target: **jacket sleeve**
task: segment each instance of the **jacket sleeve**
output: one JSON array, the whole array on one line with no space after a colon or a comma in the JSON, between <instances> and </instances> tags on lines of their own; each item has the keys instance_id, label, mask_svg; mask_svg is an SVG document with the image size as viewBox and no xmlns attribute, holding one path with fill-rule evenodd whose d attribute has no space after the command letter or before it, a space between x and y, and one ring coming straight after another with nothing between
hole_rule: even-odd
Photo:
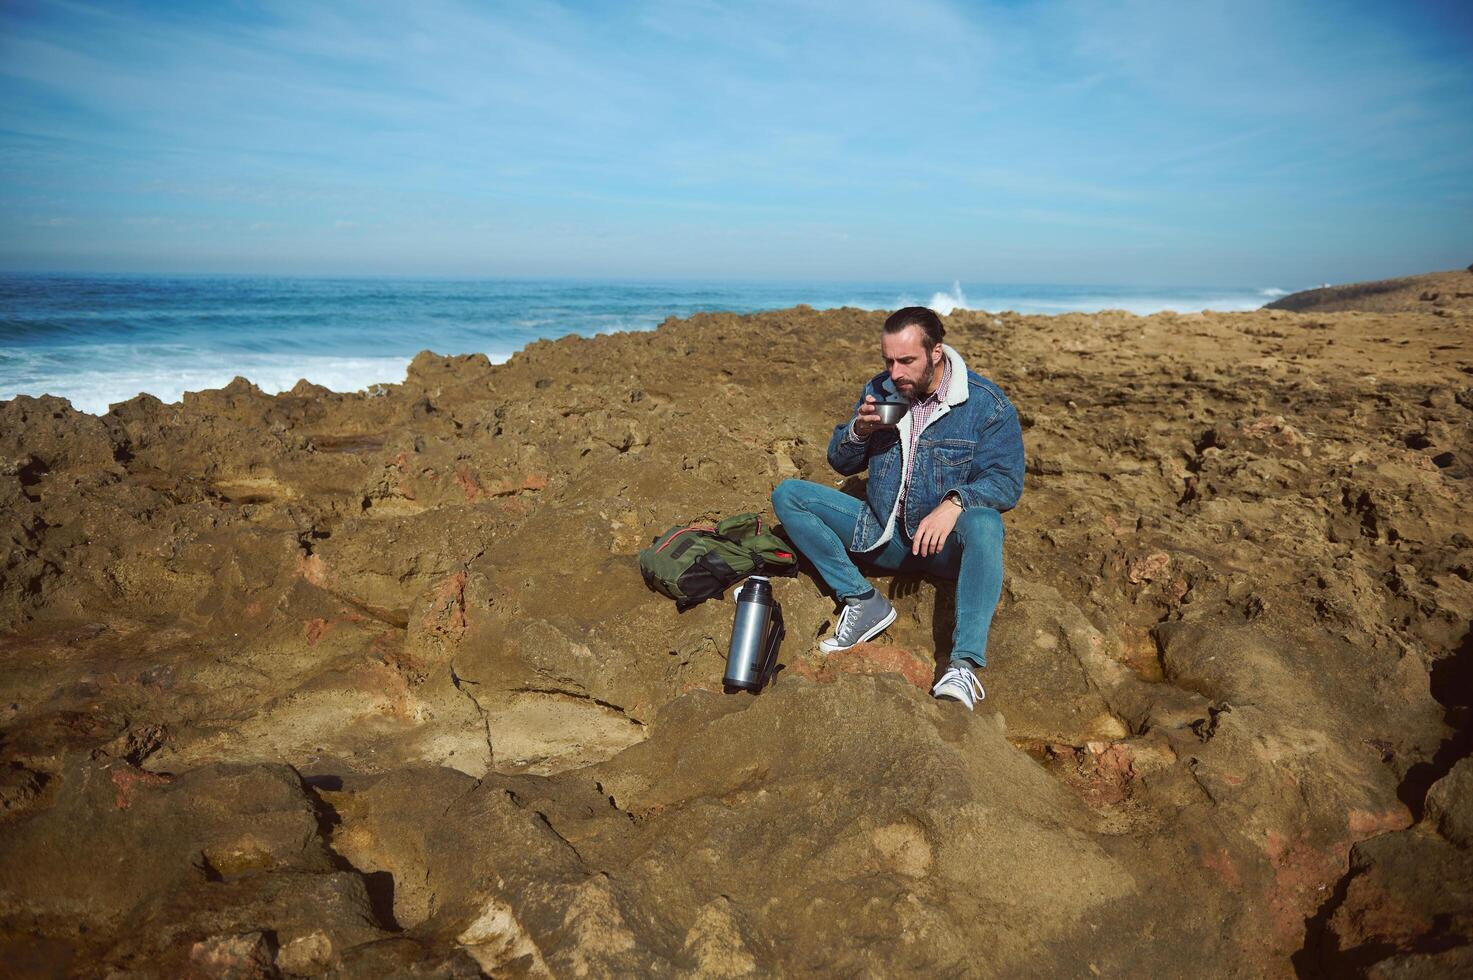
<instances>
[{"instance_id":1,"label":"jacket sleeve","mask_svg":"<svg viewBox=\"0 0 1473 980\"><path fill-rule=\"evenodd\" d=\"M1013 509L1022 494L1025 466L1021 429L1016 411L1009 401L1004 400L1000 408L984 426L978 437L978 465L974 466L969 483L949 488L947 492L956 492L964 508L987 507L1001 512Z\"/></svg>"},{"instance_id":2,"label":"jacket sleeve","mask_svg":"<svg viewBox=\"0 0 1473 980\"><path fill-rule=\"evenodd\" d=\"M867 440L857 440L851 437L853 420L866 395L874 394L870 384L866 384L865 388L856 403L850 419L843 422L836 426L828 446L827 459L832 468L842 475L849 476L859 473L868 466L868 447Z\"/></svg>"}]
</instances>

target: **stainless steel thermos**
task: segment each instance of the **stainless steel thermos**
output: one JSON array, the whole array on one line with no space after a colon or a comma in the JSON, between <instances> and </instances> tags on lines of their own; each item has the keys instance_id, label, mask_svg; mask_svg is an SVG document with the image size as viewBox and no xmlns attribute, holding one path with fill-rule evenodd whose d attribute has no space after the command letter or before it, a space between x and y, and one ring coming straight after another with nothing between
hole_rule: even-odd
<instances>
[{"instance_id":1,"label":"stainless steel thermos","mask_svg":"<svg viewBox=\"0 0 1473 980\"><path fill-rule=\"evenodd\" d=\"M724 679L725 686L756 692L760 690L776 661L778 649L785 633L780 606L775 601L769 578L751 575L737 592L735 617Z\"/></svg>"}]
</instances>

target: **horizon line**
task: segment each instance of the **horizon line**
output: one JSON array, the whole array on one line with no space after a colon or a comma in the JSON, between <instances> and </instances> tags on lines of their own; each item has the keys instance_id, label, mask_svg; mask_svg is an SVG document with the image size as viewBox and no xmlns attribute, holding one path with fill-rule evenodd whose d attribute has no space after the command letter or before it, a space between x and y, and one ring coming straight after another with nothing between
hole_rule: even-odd
<instances>
[{"instance_id":1,"label":"horizon line","mask_svg":"<svg viewBox=\"0 0 1473 980\"><path fill-rule=\"evenodd\" d=\"M1200 283L1178 284L1127 281L1038 281L970 280L950 275L932 280L896 278L756 277L751 276L551 275L431 275L404 273L301 273L222 271L154 271L67 269L43 270L0 268L0 278L60 278L247 279L299 281L378 280L413 282L587 282L610 283L703 283L880 286L940 284L967 289L994 287L1070 287L1175 290L1227 289L1246 291L1278 290L1283 287L1238 283ZM1352 280L1345 283L1327 283L1334 285L1376 280ZM1409 277L1404 275L1384 277L1390 279ZM1300 288L1319 288L1320 284Z\"/></svg>"}]
</instances>

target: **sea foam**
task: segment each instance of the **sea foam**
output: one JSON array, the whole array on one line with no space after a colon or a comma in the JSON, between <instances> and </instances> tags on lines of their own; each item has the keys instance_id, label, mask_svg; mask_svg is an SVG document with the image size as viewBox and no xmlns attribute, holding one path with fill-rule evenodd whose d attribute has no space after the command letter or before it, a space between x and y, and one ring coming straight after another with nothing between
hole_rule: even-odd
<instances>
[{"instance_id":1,"label":"sea foam","mask_svg":"<svg viewBox=\"0 0 1473 980\"><path fill-rule=\"evenodd\" d=\"M960 309L971 309L959 281L954 281L951 292L935 292L927 305L939 315L947 316Z\"/></svg>"},{"instance_id":2,"label":"sea foam","mask_svg":"<svg viewBox=\"0 0 1473 980\"><path fill-rule=\"evenodd\" d=\"M360 391L378 383L399 383L405 379L408 359L400 356L310 356L188 351L165 357L153 351L141 355L123 350L110 359L105 351L94 351L86 361L64 366L54 354L33 359L28 369L20 372L22 384L10 383L0 390L0 400L24 393L43 392L65 398L79 411L103 415L111 404L126 401L145 391L165 402L178 402L185 393L222 387L241 375L270 395L291 389L301 379L340 392ZM496 363L508 359L509 353L491 357Z\"/></svg>"}]
</instances>

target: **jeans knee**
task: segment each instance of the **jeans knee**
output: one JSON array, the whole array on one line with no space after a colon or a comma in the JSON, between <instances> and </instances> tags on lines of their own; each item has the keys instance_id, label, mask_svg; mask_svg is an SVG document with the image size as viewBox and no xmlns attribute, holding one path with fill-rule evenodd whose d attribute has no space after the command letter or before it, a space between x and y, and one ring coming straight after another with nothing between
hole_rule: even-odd
<instances>
[{"instance_id":1,"label":"jeans knee","mask_svg":"<svg viewBox=\"0 0 1473 980\"><path fill-rule=\"evenodd\" d=\"M956 529L965 544L987 547L992 546L1001 546L1004 534L1003 522L1000 515L995 509L984 507L969 507L963 511L957 522Z\"/></svg>"},{"instance_id":2,"label":"jeans knee","mask_svg":"<svg viewBox=\"0 0 1473 980\"><path fill-rule=\"evenodd\" d=\"M801 489L805 481L793 479L784 479L772 490L771 499L775 514L782 520L784 512L790 512L797 507L797 501L801 493Z\"/></svg>"}]
</instances>

